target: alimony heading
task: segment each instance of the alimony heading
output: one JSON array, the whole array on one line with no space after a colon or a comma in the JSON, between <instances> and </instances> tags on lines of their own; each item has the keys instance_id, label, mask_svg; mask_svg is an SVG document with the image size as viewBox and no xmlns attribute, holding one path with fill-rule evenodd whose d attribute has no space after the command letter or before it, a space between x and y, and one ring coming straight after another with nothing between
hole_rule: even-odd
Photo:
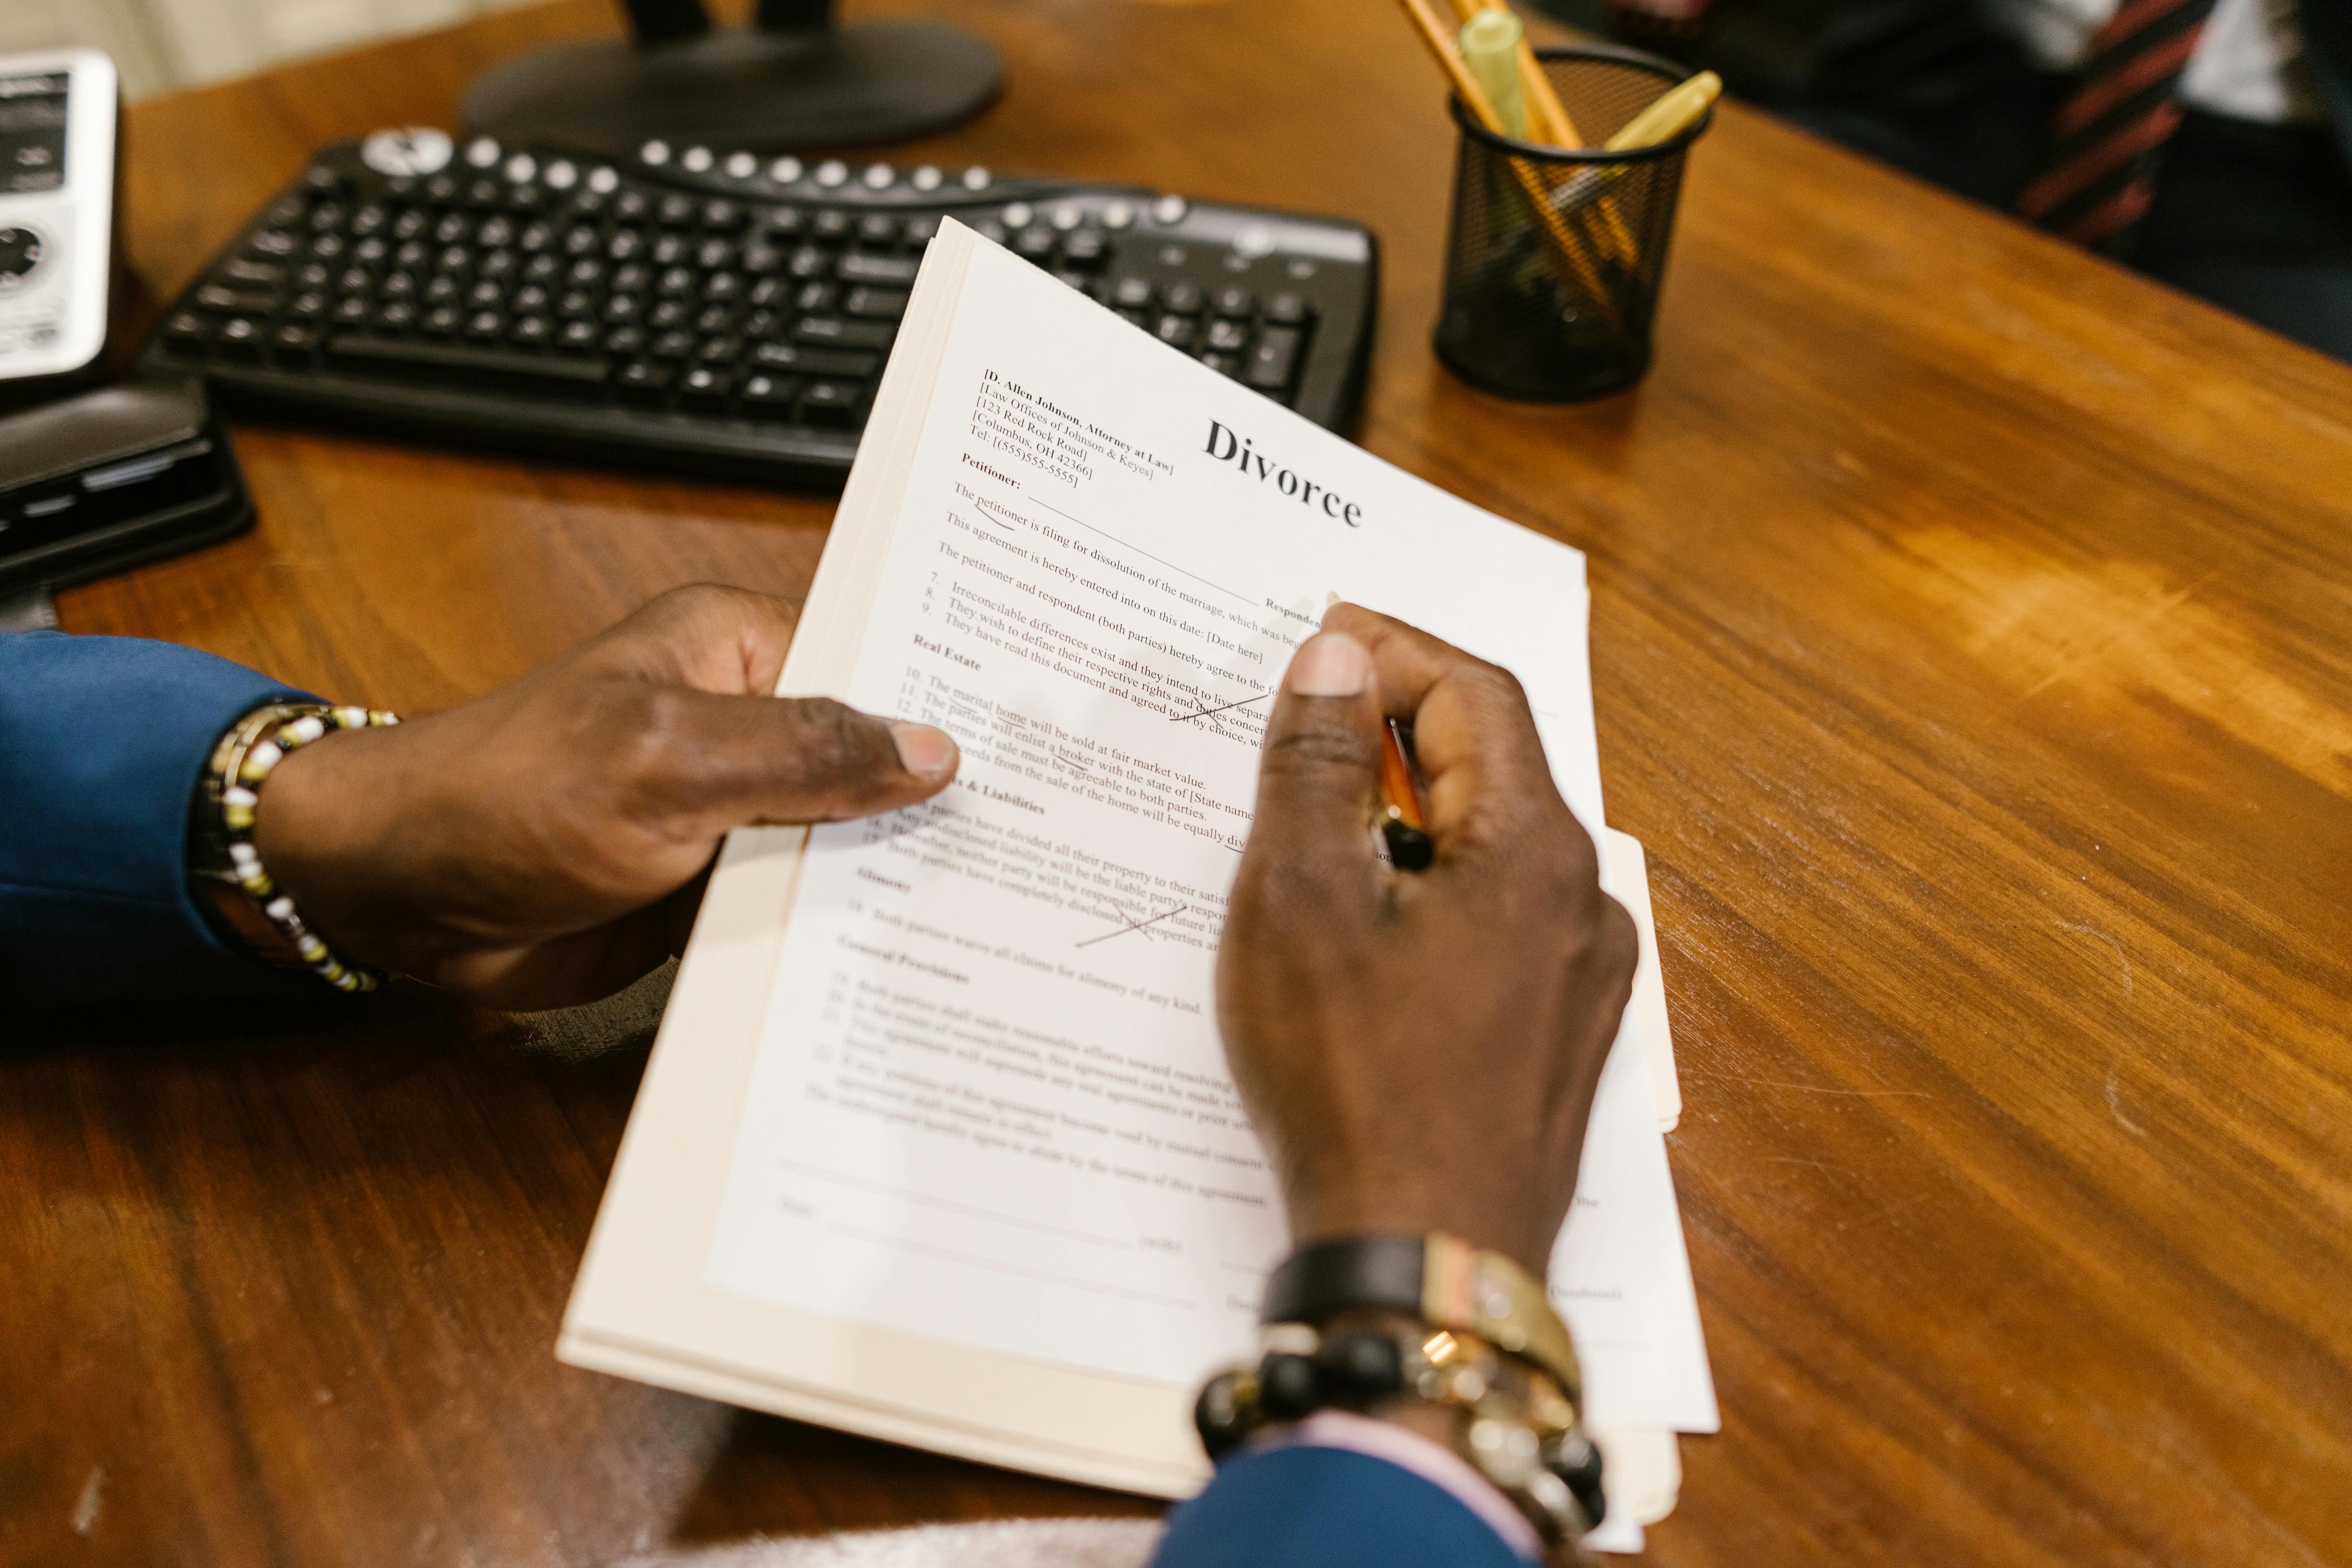
<instances>
[{"instance_id":1,"label":"alimony heading","mask_svg":"<svg viewBox=\"0 0 2352 1568\"><path fill-rule=\"evenodd\" d=\"M1245 475L1275 488L1279 493L1351 528L1360 527L1360 507L1255 449L1252 440L1212 419L1205 448L1207 455L1221 462L1231 462Z\"/></svg>"}]
</instances>

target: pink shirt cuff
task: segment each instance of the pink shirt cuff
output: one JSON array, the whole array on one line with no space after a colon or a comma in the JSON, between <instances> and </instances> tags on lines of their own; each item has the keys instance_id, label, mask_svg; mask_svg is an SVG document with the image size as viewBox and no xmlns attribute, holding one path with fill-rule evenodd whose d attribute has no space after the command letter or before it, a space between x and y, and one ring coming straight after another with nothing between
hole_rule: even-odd
<instances>
[{"instance_id":1,"label":"pink shirt cuff","mask_svg":"<svg viewBox=\"0 0 2352 1568\"><path fill-rule=\"evenodd\" d=\"M1384 1460L1421 1477L1455 1498L1491 1528L1521 1557L1532 1563L1541 1561L1542 1544L1534 1528L1495 1485L1450 1448L1402 1426L1345 1410L1323 1410L1266 1435L1249 1445L1252 1451L1308 1447L1341 1449Z\"/></svg>"}]
</instances>

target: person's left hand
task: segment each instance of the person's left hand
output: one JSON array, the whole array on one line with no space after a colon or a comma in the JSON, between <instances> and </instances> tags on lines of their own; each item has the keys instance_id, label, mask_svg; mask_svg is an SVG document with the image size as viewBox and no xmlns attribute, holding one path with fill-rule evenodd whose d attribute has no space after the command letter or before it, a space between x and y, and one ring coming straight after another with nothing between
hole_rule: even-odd
<instances>
[{"instance_id":1,"label":"person's left hand","mask_svg":"<svg viewBox=\"0 0 2352 1568\"><path fill-rule=\"evenodd\" d=\"M285 757L262 789L254 842L262 862L320 937L345 958L415 976L495 1006L534 1010L591 1000L623 987L682 945L721 836L735 826L830 821L885 812L929 798L954 776L959 753L942 731L867 716L830 700L771 698L795 622L791 605L748 592L704 586L667 593L608 632L509 686L457 709L386 728L335 732Z\"/></svg>"}]
</instances>

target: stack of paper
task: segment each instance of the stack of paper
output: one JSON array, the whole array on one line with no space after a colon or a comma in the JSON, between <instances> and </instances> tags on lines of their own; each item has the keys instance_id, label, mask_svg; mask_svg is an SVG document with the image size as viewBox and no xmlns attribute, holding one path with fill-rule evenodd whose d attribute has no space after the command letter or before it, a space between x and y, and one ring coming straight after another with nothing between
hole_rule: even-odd
<instances>
[{"instance_id":1,"label":"stack of paper","mask_svg":"<svg viewBox=\"0 0 2352 1568\"><path fill-rule=\"evenodd\" d=\"M1223 1067L1210 984L1224 900L1249 824L1266 700L1331 593L1402 617L1514 669L1528 690L1563 796L1590 829L1604 833L1586 655L1582 557L1425 485L1173 351L955 224L931 246L780 689L940 724L962 745L962 772L940 797L888 817L816 829L738 833L715 874L567 1318L560 1353L577 1363L992 1462L1166 1496L1184 1495L1206 1474L1187 1415L1200 1378L1252 1348L1262 1279L1286 1248L1276 1192ZM1643 978L1601 1083L1553 1289L1578 1337L1616 1503L1601 1545L1626 1550L1675 1498L1674 1431L1714 1429L1716 1412L1661 1131L1677 1108L1638 845L1607 838L1607 879L1645 926Z\"/></svg>"}]
</instances>

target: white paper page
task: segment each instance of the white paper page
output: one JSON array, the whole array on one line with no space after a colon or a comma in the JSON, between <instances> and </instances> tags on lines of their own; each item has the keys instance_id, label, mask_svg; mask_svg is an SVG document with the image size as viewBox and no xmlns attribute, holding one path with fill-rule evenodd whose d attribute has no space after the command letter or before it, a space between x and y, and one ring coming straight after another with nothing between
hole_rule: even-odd
<instances>
[{"instance_id":1,"label":"white paper page","mask_svg":"<svg viewBox=\"0 0 2352 1568\"><path fill-rule=\"evenodd\" d=\"M922 807L814 832L739 1127L706 1276L712 1286L755 1299L1120 1376L1182 1385L1250 1344L1262 1276L1286 1245L1273 1186L1225 1073L1213 1022L1211 972L1225 896L1248 826L1266 698L1331 591L1398 615L1515 669L1529 691L1563 795L1589 828L1600 829L1580 556L1406 476L1158 343L998 248L977 242L848 700L944 726L964 748L959 782ZM1600 1226L1570 1280L1572 1320L1595 1290L1633 1324L1673 1317L1659 1290L1657 1215L1678 1232L1645 1085L1607 1103L1648 1146L1595 1124L1578 1226L1622 1206L1648 1220ZM1689 1402L1606 1377L1592 1420L1675 1426Z\"/></svg>"}]
</instances>

